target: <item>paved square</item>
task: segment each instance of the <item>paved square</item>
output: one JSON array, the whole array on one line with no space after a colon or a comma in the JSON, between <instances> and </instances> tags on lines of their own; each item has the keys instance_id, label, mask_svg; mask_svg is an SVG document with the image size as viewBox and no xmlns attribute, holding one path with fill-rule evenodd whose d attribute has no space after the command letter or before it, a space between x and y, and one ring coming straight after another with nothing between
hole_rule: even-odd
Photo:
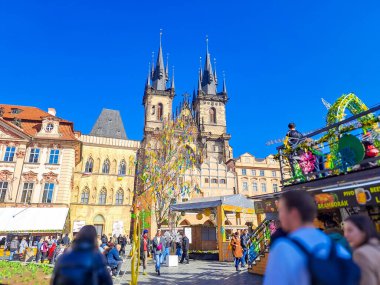
<instances>
[{"instance_id":1,"label":"paved square","mask_svg":"<svg viewBox=\"0 0 380 285\"><path fill-rule=\"evenodd\" d=\"M177 267L167 267L163 265L161 268L161 276L157 276L155 272L154 262L150 259L148 262L148 266L147 275L142 275L141 271L138 284L152 284L157 285L170 284L191 285L189 284L200 285L212 285L216 284L221 285L235 285L239 284L262 285L262 278L251 274L245 269L240 272L236 272L232 262L230 263L214 261L198 261L190 260L190 265L181 264ZM122 269L122 270L126 270L125 275L114 280L114 284L129 284L130 280L130 259L127 259Z\"/></svg>"}]
</instances>

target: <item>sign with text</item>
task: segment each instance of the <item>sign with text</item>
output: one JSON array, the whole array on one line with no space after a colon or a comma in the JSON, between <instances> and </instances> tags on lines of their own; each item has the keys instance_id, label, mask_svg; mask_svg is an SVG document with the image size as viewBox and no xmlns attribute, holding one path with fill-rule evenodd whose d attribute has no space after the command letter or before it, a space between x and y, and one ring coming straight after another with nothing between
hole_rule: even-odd
<instances>
[{"instance_id":1,"label":"sign with text","mask_svg":"<svg viewBox=\"0 0 380 285\"><path fill-rule=\"evenodd\" d=\"M123 221L117 221L113 223L113 228L112 235L116 235L118 237L123 234L124 230Z\"/></svg>"},{"instance_id":2,"label":"sign with text","mask_svg":"<svg viewBox=\"0 0 380 285\"><path fill-rule=\"evenodd\" d=\"M73 232L75 233L79 232L82 227L85 226L85 221L74 221L73 226Z\"/></svg>"},{"instance_id":3,"label":"sign with text","mask_svg":"<svg viewBox=\"0 0 380 285\"><path fill-rule=\"evenodd\" d=\"M346 190L322 193L315 194L314 197L319 209L328 209L346 207L352 207L374 205L380 205L380 185L374 185L376 186L363 187L359 187Z\"/></svg>"},{"instance_id":4,"label":"sign with text","mask_svg":"<svg viewBox=\"0 0 380 285\"><path fill-rule=\"evenodd\" d=\"M329 192L316 191L310 193L314 198L316 203L319 210L348 207L368 206L375 205L380 205L380 185L372 185L374 186L352 188L345 190L340 190ZM272 213L278 212L278 202L279 198L273 198L269 199L260 201L254 201L255 211L257 214Z\"/></svg>"}]
</instances>

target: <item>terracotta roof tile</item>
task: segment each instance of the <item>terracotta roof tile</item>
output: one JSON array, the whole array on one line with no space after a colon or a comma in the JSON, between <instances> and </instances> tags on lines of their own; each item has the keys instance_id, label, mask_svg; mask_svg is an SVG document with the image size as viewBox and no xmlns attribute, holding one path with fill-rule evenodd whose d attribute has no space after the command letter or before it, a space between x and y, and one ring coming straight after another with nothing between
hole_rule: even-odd
<instances>
[{"instance_id":1,"label":"terracotta roof tile","mask_svg":"<svg viewBox=\"0 0 380 285\"><path fill-rule=\"evenodd\" d=\"M8 122L12 122L15 118L21 120L21 129L27 134L31 136L35 136L40 130L42 125L42 120L44 117L53 116L48 113L40 109L35 107L31 107L12 105L8 105L0 104L0 108L3 107L4 109L3 119ZM59 131L61 136L53 139L58 140L77 140L74 133L73 127L73 123L69 121L59 118ZM16 114L12 114L12 109L16 109L15 108L20 110L20 112Z\"/></svg>"},{"instance_id":2,"label":"terracotta roof tile","mask_svg":"<svg viewBox=\"0 0 380 285\"><path fill-rule=\"evenodd\" d=\"M28 120L36 120L40 121L43 118L49 116L53 116L48 113L36 107L29 106L9 105L4 104L0 104L0 108L4 108L4 112L3 117L5 119L13 119L15 118L23 120L23 119ZM18 113L12 113L12 109L18 109L21 111ZM66 122L70 122L68 121L57 117L60 121Z\"/></svg>"}]
</instances>

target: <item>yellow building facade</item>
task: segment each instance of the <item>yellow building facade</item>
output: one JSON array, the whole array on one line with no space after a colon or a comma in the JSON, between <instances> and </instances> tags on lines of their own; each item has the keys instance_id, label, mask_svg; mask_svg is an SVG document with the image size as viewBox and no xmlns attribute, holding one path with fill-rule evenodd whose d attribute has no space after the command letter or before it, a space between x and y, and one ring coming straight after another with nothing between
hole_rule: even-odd
<instances>
[{"instance_id":1,"label":"yellow building facade","mask_svg":"<svg viewBox=\"0 0 380 285\"><path fill-rule=\"evenodd\" d=\"M279 162L274 159L272 155L262 159L255 157L249 153L244 153L244 154L230 162L229 166L234 169L236 176L238 193L249 197L271 193L275 193L281 191L281 186L280 167Z\"/></svg>"},{"instance_id":2,"label":"yellow building facade","mask_svg":"<svg viewBox=\"0 0 380 285\"><path fill-rule=\"evenodd\" d=\"M135 176L135 165L137 152L141 142L127 139L119 112L114 110L103 109L102 112L89 135L81 135L79 138L82 144L82 158L80 163L76 166L74 174L73 188L71 198L70 213L71 233L74 234L80 230L84 225L94 225L99 235L104 234L108 236L121 234L129 235L130 231L131 213L131 207L133 199Z\"/></svg>"}]
</instances>

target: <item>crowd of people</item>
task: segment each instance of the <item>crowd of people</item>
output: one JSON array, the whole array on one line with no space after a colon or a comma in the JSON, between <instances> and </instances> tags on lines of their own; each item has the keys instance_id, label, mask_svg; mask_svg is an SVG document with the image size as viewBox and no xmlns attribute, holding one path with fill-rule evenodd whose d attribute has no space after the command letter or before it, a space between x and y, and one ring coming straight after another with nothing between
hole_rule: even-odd
<instances>
[{"instance_id":1,"label":"crowd of people","mask_svg":"<svg viewBox=\"0 0 380 285\"><path fill-rule=\"evenodd\" d=\"M140 258L142 259L143 273L145 276L147 267L147 258L152 254L153 259L155 262L155 270L158 276L161 274L161 266L166 260L170 254L171 249L175 250L176 254L179 259L179 263L184 263L189 264L189 240L184 231L180 233L176 232L172 233L168 231L163 235L160 229L157 232L155 236L152 240L149 240L148 235L148 230L145 229L141 238L140 253Z\"/></svg>"},{"instance_id":2,"label":"crowd of people","mask_svg":"<svg viewBox=\"0 0 380 285\"><path fill-rule=\"evenodd\" d=\"M308 193L300 191L287 191L281 197L279 203L279 218L281 227L279 229L281 234L271 240L271 248L263 285L296 285L300 284L307 285L317 284L352 285L380 285L380 240L373 223L368 216L360 215L352 215L345 220L342 232L336 222L328 221L324 231L314 226L317 211L315 201Z\"/></svg>"},{"instance_id":3,"label":"crowd of people","mask_svg":"<svg viewBox=\"0 0 380 285\"><path fill-rule=\"evenodd\" d=\"M124 261L123 257L126 253L125 248L127 241L123 236L117 237L97 236L94 226L87 225L81 229L75 238L71 246L57 261L54 270L52 284L56 285L61 284L88 284L83 280L91 280L92 284L112 284L112 276L116 277L121 274L121 268ZM185 233L175 233L165 232L164 236L159 229L154 237L151 241L148 236L148 230L144 230L142 234L140 249L141 264L143 268L143 274L146 274L147 264L148 257L152 254L157 274L161 275L160 268L162 263L164 263L170 254L171 249L175 249L181 263L189 263L189 240Z\"/></svg>"},{"instance_id":4,"label":"crowd of people","mask_svg":"<svg viewBox=\"0 0 380 285\"><path fill-rule=\"evenodd\" d=\"M37 262L54 264L58 256L59 256L66 250L70 243L70 240L67 234L63 237L57 236L56 237L52 236L40 237L33 241L31 237L24 237L20 238L17 236L13 236L8 242L5 237L1 241L1 243L4 247L4 252L9 249L9 261L18 260L22 260L27 261L27 255L28 251L36 247L36 254L30 253L29 258ZM35 246L32 246L34 242Z\"/></svg>"}]
</instances>

